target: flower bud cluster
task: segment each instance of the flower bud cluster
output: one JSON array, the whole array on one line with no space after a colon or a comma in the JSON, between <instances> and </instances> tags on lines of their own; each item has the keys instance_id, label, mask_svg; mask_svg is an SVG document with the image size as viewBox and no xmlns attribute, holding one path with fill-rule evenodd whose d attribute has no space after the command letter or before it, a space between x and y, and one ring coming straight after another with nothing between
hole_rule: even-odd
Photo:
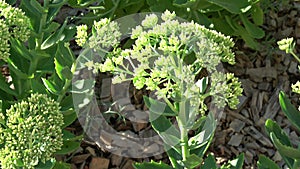
<instances>
[{"instance_id":1,"label":"flower bud cluster","mask_svg":"<svg viewBox=\"0 0 300 169\"><path fill-rule=\"evenodd\" d=\"M286 38L284 39L283 39L277 42L278 46L279 44L279 49L285 51L286 53L290 53L293 52L295 45L294 39L292 38Z\"/></svg>"},{"instance_id":2,"label":"flower bud cluster","mask_svg":"<svg viewBox=\"0 0 300 169\"><path fill-rule=\"evenodd\" d=\"M27 41L30 35L30 20L21 9L13 7L5 2L4 0L0 0L0 18L1 16L0 23L0 31L1 29L0 36L0 59L6 60L9 56L9 40L10 38L14 38L18 39L22 41Z\"/></svg>"},{"instance_id":3,"label":"flower bud cluster","mask_svg":"<svg viewBox=\"0 0 300 169\"><path fill-rule=\"evenodd\" d=\"M2 139L0 141L0 160L2 168L17 168L21 165L25 168L32 169L40 162L44 163L49 160L54 153L61 148L63 144L62 135L63 116L60 110L59 104L45 95L39 94L33 94L27 99L13 105L5 112L0 113L0 128L0 134Z\"/></svg>"},{"instance_id":4,"label":"flower bud cluster","mask_svg":"<svg viewBox=\"0 0 300 169\"><path fill-rule=\"evenodd\" d=\"M94 49L95 51L98 50L104 49L108 50L112 47L116 47L119 43L121 35L120 30L119 32L119 27L118 23L114 22L110 22L110 20L105 18L97 22L95 21L92 28L92 35L89 39L88 38L87 27L86 25L81 25L77 27L77 32L76 41L78 45L83 47L85 44L87 40L87 38L88 40L88 44L84 47L89 47Z\"/></svg>"},{"instance_id":5,"label":"flower bud cluster","mask_svg":"<svg viewBox=\"0 0 300 169\"><path fill-rule=\"evenodd\" d=\"M230 64L235 64L235 56L231 49L234 45L232 39L224 35L213 30L210 30L194 22L181 22L175 18L176 14L167 11L160 16L153 14L147 15L140 25L132 29L131 38L135 41L130 49L122 49L120 42L111 42L111 46L114 50L105 51L107 46L100 45L96 46L107 53L102 63L87 62L87 67L105 72L110 72L114 73L113 83L118 83L128 80L132 80L134 85L138 89L145 88L152 91L156 91L158 98L166 98L175 101L182 99L192 98L190 104L204 102L204 97L213 96L218 107L224 107L227 103L232 109L239 103L238 96L242 94L241 83L231 74L227 74L220 72L217 68L221 62L226 62ZM90 47L95 46L94 39L100 42L108 39L104 37L120 37L119 25L114 22L108 22L107 19L101 21L101 29L97 31L97 37L92 36L88 41ZM202 70L207 70L210 75L211 87L207 90L207 94L202 93L200 88L196 85L197 77ZM107 31L106 26L115 31ZM202 103L201 107L206 107Z\"/></svg>"}]
</instances>

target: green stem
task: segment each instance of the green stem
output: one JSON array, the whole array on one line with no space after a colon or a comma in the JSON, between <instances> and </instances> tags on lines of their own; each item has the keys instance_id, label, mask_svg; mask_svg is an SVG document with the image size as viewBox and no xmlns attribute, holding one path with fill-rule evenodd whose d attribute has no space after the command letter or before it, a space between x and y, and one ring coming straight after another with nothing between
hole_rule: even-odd
<instances>
[{"instance_id":1,"label":"green stem","mask_svg":"<svg viewBox=\"0 0 300 169\"><path fill-rule=\"evenodd\" d=\"M44 9L43 13L41 17L40 23L38 31L39 38L37 39L36 40L36 50L40 50L41 49L41 45L43 41L44 36L44 32L43 29L45 28L47 21L48 10L49 6L48 8L49 4L49 0L44 0Z\"/></svg>"},{"instance_id":2,"label":"green stem","mask_svg":"<svg viewBox=\"0 0 300 169\"><path fill-rule=\"evenodd\" d=\"M57 99L57 103L58 101L60 103L64 97L68 90L70 85L71 85L72 80L68 80L68 78L65 82L65 83L62 90Z\"/></svg>"},{"instance_id":3,"label":"green stem","mask_svg":"<svg viewBox=\"0 0 300 169\"><path fill-rule=\"evenodd\" d=\"M291 53L298 62L300 63L300 60L298 56L293 52L291 52Z\"/></svg>"},{"instance_id":4,"label":"green stem","mask_svg":"<svg viewBox=\"0 0 300 169\"><path fill-rule=\"evenodd\" d=\"M183 161L186 161L188 156L189 156L189 152L190 154L188 147L188 133L186 129L184 128L183 128L180 130L181 134L181 141L182 153Z\"/></svg>"},{"instance_id":5,"label":"green stem","mask_svg":"<svg viewBox=\"0 0 300 169\"><path fill-rule=\"evenodd\" d=\"M31 61L30 66L28 70L28 75L31 77L35 77L33 75L35 72L38 65L39 59L39 57L34 57Z\"/></svg>"},{"instance_id":6,"label":"green stem","mask_svg":"<svg viewBox=\"0 0 300 169\"><path fill-rule=\"evenodd\" d=\"M174 106L169 100L169 99L166 98L166 96L163 96L163 99L166 103L171 109L173 112L177 113L178 112Z\"/></svg>"},{"instance_id":7,"label":"green stem","mask_svg":"<svg viewBox=\"0 0 300 169\"><path fill-rule=\"evenodd\" d=\"M67 93L72 81L72 79L67 79L66 78L65 83L60 94L57 99L58 102L60 103L66 94ZM76 70L77 65L75 61L71 68L71 71L73 75L74 75L74 74Z\"/></svg>"},{"instance_id":8,"label":"green stem","mask_svg":"<svg viewBox=\"0 0 300 169\"><path fill-rule=\"evenodd\" d=\"M178 117L177 119L178 123L180 132L180 142L181 142L180 144L182 153L182 157L183 161L186 161L188 157L190 154L189 148L188 145L188 131L183 125L180 119ZM186 167L184 167L184 169L189 169ZM183 113L185 112L181 112L179 113Z\"/></svg>"}]
</instances>

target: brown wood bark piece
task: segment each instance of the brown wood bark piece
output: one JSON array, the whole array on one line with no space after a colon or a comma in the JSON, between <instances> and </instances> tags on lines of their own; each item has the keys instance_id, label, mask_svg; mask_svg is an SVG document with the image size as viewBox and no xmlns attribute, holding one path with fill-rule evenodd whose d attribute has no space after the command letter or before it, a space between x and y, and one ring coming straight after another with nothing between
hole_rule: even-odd
<instances>
[{"instance_id":1,"label":"brown wood bark piece","mask_svg":"<svg viewBox=\"0 0 300 169\"><path fill-rule=\"evenodd\" d=\"M109 164L110 160L105 158L99 157L93 157L89 166L89 169L107 169L109 168Z\"/></svg>"},{"instance_id":2,"label":"brown wood bark piece","mask_svg":"<svg viewBox=\"0 0 300 169\"><path fill-rule=\"evenodd\" d=\"M77 164L84 163L82 162L86 161L87 158L91 156L91 154L80 154L82 155L77 155L72 158L71 162Z\"/></svg>"}]
</instances>

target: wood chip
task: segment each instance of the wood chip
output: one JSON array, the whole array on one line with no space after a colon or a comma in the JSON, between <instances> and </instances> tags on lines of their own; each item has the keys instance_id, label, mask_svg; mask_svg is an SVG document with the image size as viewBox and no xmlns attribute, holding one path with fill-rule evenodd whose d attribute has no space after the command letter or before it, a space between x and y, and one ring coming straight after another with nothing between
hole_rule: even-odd
<instances>
[{"instance_id":1,"label":"wood chip","mask_svg":"<svg viewBox=\"0 0 300 169\"><path fill-rule=\"evenodd\" d=\"M282 160L282 158L278 151L276 151L276 152L272 159L273 159L273 161L277 162Z\"/></svg>"},{"instance_id":2,"label":"wood chip","mask_svg":"<svg viewBox=\"0 0 300 169\"><path fill-rule=\"evenodd\" d=\"M300 38L300 18L298 18L297 23L295 29L295 36L298 38Z\"/></svg>"},{"instance_id":3,"label":"wood chip","mask_svg":"<svg viewBox=\"0 0 300 169\"><path fill-rule=\"evenodd\" d=\"M105 145L110 146L112 145L112 139L111 134L106 132L107 131L102 130L102 132L100 134L100 139Z\"/></svg>"},{"instance_id":4,"label":"wood chip","mask_svg":"<svg viewBox=\"0 0 300 169\"><path fill-rule=\"evenodd\" d=\"M266 82L263 82L258 84L258 88L259 90L263 90L266 91L270 88L271 84Z\"/></svg>"},{"instance_id":5,"label":"wood chip","mask_svg":"<svg viewBox=\"0 0 300 169\"><path fill-rule=\"evenodd\" d=\"M274 78L274 79L277 78L277 73L276 68L272 67L263 67L259 68L250 68L246 70L246 74L255 79L257 78L260 79L267 77Z\"/></svg>"},{"instance_id":6,"label":"wood chip","mask_svg":"<svg viewBox=\"0 0 300 169\"><path fill-rule=\"evenodd\" d=\"M237 118L251 125L253 125L253 122L247 118L242 115L230 110L227 110L228 115L233 116L231 117Z\"/></svg>"},{"instance_id":7,"label":"wood chip","mask_svg":"<svg viewBox=\"0 0 300 169\"><path fill-rule=\"evenodd\" d=\"M230 128L231 128L236 132L240 132L243 127L245 126L245 122L242 121L238 119L234 119L230 124Z\"/></svg>"},{"instance_id":8,"label":"wood chip","mask_svg":"<svg viewBox=\"0 0 300 169\"><path fill-rule=\"evenodd\" d=\"M234 111L238 113L243 109L247 102L249 97L243 95L239 97L239 104L237 105L237 109Z\"/></svg>"},{"instance_id":9,"label":"wood chip","mask_svg":"<svg viewBox=\"0 0 300 169\"><path fill-rule=\"evenodd\" d=\"M77 166L75 164L71 164L71 169L77 169Z\"/></svg>"},{"instance_id":10,"label":"wood chip","mask_svg":"<svg viewBox=\"0 0 300 169\"><path fill-rule=\"evenodd\" d=\"M86 149L92 156L96 156L95 149L94 149L91 147L87 147Z\"/></svg>"},{"instance_id":11,"label":"wood chip","mask_svg":"<svg viewBox=\"0 0 300 169\"><path fill-rule=\"evenodd\" d=\"M135 132L137 132L147 127L148 125L149 119L148 121L149 117L149 111L145 111L135 110L130 113L130 117L127 118L131 121Z\"/></svg>"},{"instance_id":12,"label":"wood chip","mask_svg":"<svg viewBox=\"0 0 300 169\"><path fill-rule=\"evenodd\" d=\"M122 166L122 169L136 169L131 165L135 162L134 161L129 159L130 160L125 161L127 162Z\"/></svg>"},{"instance_id":13,"label":"wood chip","mask_svg":"<svg viewBox=\"0 0 300 169\"><path fill-rule=\"evenodd\" d=\"M87 158L91 156L91 154L80 154L82 155L77 155L72 158L71 162L77 164L84 163L82 162L86 161Z\"/></svg>"},{"instance_id":14,"label":"wood chip","mask_svg":"<svg viewBox=\"0 0 300 169\"><path fill-rule=\"evenodd\" d=\"M233 135L228 143L230 145L235 146L239 146L244 136L243 135L235 134L237 135Z\"/></svg>"},{"instance_id":15,"label":"wood chip","mask_svg":"<svg viewBox=\"0 0 300 169\"><path fill-rule=\"evenodd\" d=\"M297 74L298 72L298 63L294 61L291 61L290 65L288 69L288 72L293 74Z\"/></svg>"},{"instance_id":16,"label":"wood chip","mask_svg":"<svg viewBox=\"0 0 300 169\"><path fill-rule=\"evenodd\" d=\"M246 151L245 154L245 163L248 164L252 164L253 163L253 159L254 155L249 151Z\"/></svg>"},{"instance_id":17,"label":"wood chip","mask_svg":"<svg viewBox=\"0 0 300 169\"><path fill-rule=\"evenodd\" d=\"M250 127L245 127L245 130L244 131L246 132L254 138L265 146L269 147L273 147L273 145L269 139L267 138L259 131L253 126L248 126Z\"/></svg>"},{"instance_id":18,"label":"wood chip","mask_svg":"<svg viewBox=\"0 0 300 169\"><path fill-rule=\"evenodd\" d=\"M239 79L239 81L241 81L244 92L246 95L247 96L249 97L253 95L252 94L254 90L254 88L256 84L250 80L248 79Z\"/></svg>"},{"instance_id":19,"label":"wood chip","mask_svg":"<svg viewBox=\"0 0 300 169\"><path fill-rule=\"evenodd\" d=\"M111 80L111 78L105 78L100 80L102 80L102 82L100 95L100 99L102 99L109 98L111 95L111 90L110 90L112 85Z\"/></svg>"},{"instance_id":20,"label":"wood chip","mask_svg":"<svg viewBox=\"0 0 300 169\"><path fill-rule=\"evenodd\" d=\"M107 169L109 168L109 164L110 160L105 158L97 157L93 157L89 166L89 169Z\"/></svg>"},{"instance_id":21,"label":"wood chip","mask_svg":"<svg viewBox=\"0 0 300 169\"><path fill-rule=\"evenodd\" d=\"M112 155L110 159L111 159L111 164L114 166L120 166L121 162L122 164L123 158L123 157L113 154Z\"/></svg>"}]
</instances>

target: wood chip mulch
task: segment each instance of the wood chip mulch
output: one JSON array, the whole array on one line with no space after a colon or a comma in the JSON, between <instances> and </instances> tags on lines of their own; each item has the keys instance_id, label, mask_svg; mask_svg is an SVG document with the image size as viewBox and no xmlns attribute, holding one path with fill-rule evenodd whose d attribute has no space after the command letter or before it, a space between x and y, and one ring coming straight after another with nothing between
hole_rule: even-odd
<instances>
[{"instance_id":1,"label":"wood chip mulch","mask_svg":"<svg viewBox=\"0 0 300 169\"><path fill-rule=\"evenodd\" d=\"M295 105L300 105L297 95L291 93L290 85L300 80L300 76L297 67L298 63L293 57L278 49L276 42L282 38L293 37L297 40L297 53L300 53L300 2L291 0L284 4L280 1L276 1L269 7L265 7L265 19L263 27L266 33L265 38L260 41L262 48L258 51L254 51L245 46L242 41L236 41L236 64L233 66L223 65L227 70L234 73L241 80L244 92L237 110L225 109L219 121L213 142L209 149L209 153L213 153L216 157L219 164L234 158L240 153L244 153L245 157L244 168L257 168L256 164L259 154L264 154L279 164L281 168L285 168L284 162L274 147L265 131L264 124L267 118L273 119L287 132L294 146L300 144L299 133L286 118L281 110L278 99L278 92L282 90L289 95ZM118 141L123 142L120 139L105 137L105 134L95 131L96 143L90 135L85 137L80 148L75 152L66 156L58 156L57 158L68 162L72 164L72 169L133 169L132 163L153 160L169 163L166 154L157 155L153 157L139 158L134 159L113 154L105 150L111 145ZM132 112L124 118L118 114L107 114L106 116L111 127L120 133L135 137L147 136L150 137L156 135L147 120L147 114L134 111L139 110L147 110L145 106L142 102L142 95L149 95L149 93L142 91L138 91L129 86L131 102L133 106L127 106L125 111ZM101 104L100 109L107 109L110 105L107 104L112 100L112 95L116 97L123 92L117 89L110 91L111 83L107 76L102 76L96 85L96 91L98 90L102 93L99 97ZM78 134L82 133L82 128L79 122L77 121L67 129ZM134 142L130 143L124 143L120 150L125 152L128 147L139 144ZM112 105L116 111L120 106L130 104L125 102ZM8 77L9 71L4 67L1 72ZM153 146L149 151L158 151L162 148ZM133 119L146 119L135 123Z\"/></svg>"}]
</instances>

